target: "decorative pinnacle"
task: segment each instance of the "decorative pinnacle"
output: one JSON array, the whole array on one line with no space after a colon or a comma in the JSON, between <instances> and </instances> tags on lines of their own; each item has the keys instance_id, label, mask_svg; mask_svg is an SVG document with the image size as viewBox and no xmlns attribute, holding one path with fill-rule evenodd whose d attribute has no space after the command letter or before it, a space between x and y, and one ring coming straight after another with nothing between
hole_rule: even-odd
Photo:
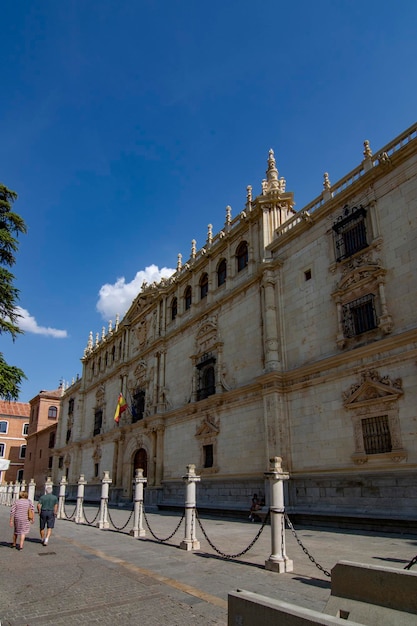
<instances>
[{"instance_id":1,"label":"decorative pinnacle","mask_svg":"<svg viewBox=\"0 0 417 626\"><path fill-rule=\"evenodd\" d=\"M212 242L212 236L213 226L212 224L208 224L208 231L207 238L207 242L211 244Z\"/></svg>"},{"instance_id":2,"label":"decorative pinnacle","mask_svg":"<svg viewBox=\"0 0 417 626\"><path fill-rule=\"evenodd\" d=\"M232 210L230 205L227 205L226 208L226 225L230 225L231 221L231 212Z\"/></svg>"},{"instance_id":3,"label":"decorative pinnacle","mask_svg":"<svg viewBox=\"0 0 417 626\"><path fill-rule=\"evenodd\" d=\"M87 348L89 351L93 349L93 333L94 332L90 331L87 346Z\"/></svg>"},{"instance_id":4,"label":"decorative pinnacle","mask_svg":"<svg viewBox=\"0 0 417 626\"><path fill-rule=\"evenodd\" d=\"M326 171L324 174L324 179L323 186L324 190L330 190L331 188L331 184L329 179L329 175Z\"/></svg>"},{"instance_id":5,"label":"decorative pinnacle","mask_svg":"<svg viewBox=\"0 0 417 626\"><path fill-rule=\"evenodd\" d=\"M267 185L267 190L270 191L275 189L279 190L278 173L273 149L269 150L268 164L268 168L266 172L268 187Z\"/></svg>"},{"instance_id":6,"label":"decorative pinnacle","mask_svg":"<svg viewBox=\"0 0 417 626\"><path fill-rule=\"evenodd\" d=\"M180 252L177 256L177 271L180 271L182 267L182 255Z\"/></svg>"},{"instance_id":7,"label":"decorative pinnacle","mask_svg":"<svg viewBox=\"0 0 417 626\"><path fill-rule=\"evenodd\" d=\"M194 238L191 243L191 257L194 259L196 256L196 241Z\"/></svg>"},{"instance_id":8,"label":"decorative pinnacle","mask_svg":"<svg viewBox=\"0 0 417 626\"><path fill-rule=\"evenodd\" d=\"M373 156L372 151L370 147L370 142L367 140L365 140L363 146L364 144L364 148L363 155L365 159L370 158Z\"/></svg>"}]
</instances>

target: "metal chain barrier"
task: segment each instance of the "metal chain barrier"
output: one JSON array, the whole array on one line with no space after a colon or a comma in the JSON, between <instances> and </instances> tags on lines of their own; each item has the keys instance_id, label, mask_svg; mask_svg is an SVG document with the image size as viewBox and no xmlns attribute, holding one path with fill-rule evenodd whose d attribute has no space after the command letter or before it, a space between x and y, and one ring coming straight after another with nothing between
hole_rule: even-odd
<instances>
[{"instance_id":1,"label":"metal chain barrier","mask_svg":"<svg viewBox=\"0 0 417 626\"><path fill-rule=\"evenodd\" d=\"M221 556L226 559L232 559L240 557L248 552L254 545L261 535L270 517L270 512L266 515L264 520L258 532L254 538L246 548L240 552L235 554L227 554L218 549L212 542L209 538L201 522L196 509L196 515L197 521L204 536L207 541L214 551Z\"/></svg>"},{"instance_id":2,"label":"metal chain barrier","mask_svg":"<svg viewBox=\"0 0 417 626\"><path fill-rule=\"evenodd\" d=\"M119 527L115 525L115 524L110 514L110 510L111 509L107 508L107 513L109 520L112 525L117 531L121 531L125 529L129 523L131 519L134 512L134 505L127 520L127 521L124 525Z\"/></svg>"},{"instance_id":3,"label":"metal chain barrier","mask_svg":"<svg viewBox=\"0 0 417 626\"><path fill-rule=\"evenodd\" d=\"M82 505L82 513L87 525L93 525L96 521L99 515L100 511L100 507L99 505L98 510L93 520L91 521L89 521L85 513L84 502Z\"/></svg>"},{"instance_id":4,"label":"metal chain barrier","mask_svg":"<svg viewBox=\"0 0 417 626\"><path fill-rule=\"evenodd\" d=\"M314 558L309 552L303 544L296 532L287 514L288 513L284 513L285 519L287 523L289 528L291 531L297 542L303 551L308 557L311 562L325 575L330 578L331 576L330 572L324 569Z\"/></svg>"},{"instance_id":5,"label":"metal chain barrier","mask_svg":"<svg viewBox=\"0 0 417 626\"><path fill-rule=\"evenodd\" d=\"M417 555L403 568L406 570L410 570L412 566L416 564L417 562Z\"/></svg>"},{"instance_id":6,"label":"metal chain barrier","mask_svg":"<svg viewBox=\"0 0 417 626\"><path fill-rule=\"evenodd\" d=\"M76 512L77 506L77 504L76 504L74 509L70 516L69 514L68 516L66 509L65 503L64 502L63 511L64 515L67 520L72 520L74 517Z\"/></svg>"},{"instance_id":7,"label":"metal chain barrier","mask_svg":"<svg viewBox=\"0 0 417 626\"><path fill-rule=\"evenodd\" d=\"M167 541L173 537L176 533L180 527L183 520L185 516L185 513L183 513L179 522L177 526L173 532L168 537L164 538L160 538L155 535L152 530L149 524L149 522L145 511L143 508L143 515L147 526L152 536L158 541L162 543L163 542Z\"/></svg>"}]
</instances>

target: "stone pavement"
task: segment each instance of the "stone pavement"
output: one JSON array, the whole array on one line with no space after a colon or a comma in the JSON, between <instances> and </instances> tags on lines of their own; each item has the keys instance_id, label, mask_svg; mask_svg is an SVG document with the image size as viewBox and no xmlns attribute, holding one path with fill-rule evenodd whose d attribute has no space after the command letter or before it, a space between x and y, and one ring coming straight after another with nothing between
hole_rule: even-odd
<instances>
[{"instance_id":1,"label":"stone pavement","mask_svg":"<svg viewBox=\"0 0 417 626\"><path fill-rule=\"evenodd\" d=\"M310 559L297 542L290 530L286 530L287 556L295 562L293 573L278 574L264 570L264 562L270 554L270 527L266 526L257 542L245 555L227 560L219 557L209 544L198 526L196 535L202 546L198 553L180 550L179 545L184 536L184 521L169 542L161 543L154 539L145 525L147 537L136 540L128 534L133 522L127 525L123 532L100 530L94 526L78 525L68 520L58 520L49 546L45 547L40 544L37 515L22 552L10 548L11 530L8 524L9 508L0 505L0 561L1 573L0 596L0 626L77 625L101 624L114 626L118 624L149 626L157 625L184 626L227 625L227 595L230 590L244 589L313 609L322 611L330 594L330 580ZM393 567L401 569L417 554L417 535L334 530L305 526L296 530L298 537L306 549L325 571L330 571L339 559ZM259 523L202 517L201 522L210 541L224 554L237 554L247 547L260 529ZM154 534L162 538L168 537L177 526L181 516L176 514L148 513L147 518ZM129 518L129 510L110 509L111 519L116 526L122 527ZM87 519L94 519L98 507L85 507ZM73 506L67 505L68 513L72 513Z\"/></svg>"}]
</instances>

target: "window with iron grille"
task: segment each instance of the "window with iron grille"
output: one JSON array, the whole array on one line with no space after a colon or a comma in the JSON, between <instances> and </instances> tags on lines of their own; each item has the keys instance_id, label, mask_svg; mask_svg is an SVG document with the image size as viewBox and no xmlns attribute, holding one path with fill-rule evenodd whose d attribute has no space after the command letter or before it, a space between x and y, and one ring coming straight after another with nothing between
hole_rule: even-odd
<instances>
[{"instance_id":1,"label":"window with iron grille","mask_svg":"<svg viewBox=\"0 0 417 626\"><path fill-rule=\"evenodd\" d=\"M145 391L141 389L137 389L133 395L133 400L131 409L132 417L132 423L135 423L143 419L144 415L145 407Z\"/></svg>"},{"instance_id":2,"label":"window with iron grille","mask_svg":"<svg viewBox=\"0 0 417 626\"><path fill-rule=\"evenodd\" d=\"M375 454L391 452L392 448L390 431L389 426L389 420L388 415L379 416L362 419L362 428L364 444L366 454Z\"/></svg>"},{"instance_id":3,"label":"window with iron grille","mask_svg":"<svg viewBox=\"0 0 417 626\"><path fill-rule=\"evenodd\" d=\"M247 267L248 263L248 246L246 241L242 241L239 245L236 251L237 269L238 272L242 271L243 269Z\"/></svg>"},{"instance_id":4,"label":"window with iron grille","mask_svg":"<svg viewBox=\"0 0 417 626\"><path fill-rule=\"evenodd\" d=\"M374 294L367 294L367 295L348 303L343 306L343 326L344 336L348 338L356 336L371 330L377 328L377 318L374 303Z\"/></svg>"},{"instance_id":5,"label":"window with iron grille","mask_svg":"<svg viewBox=\"0 0 417 626\"><path fill-rule=\"evenodd\" d=\"M185 306L185 310L186 310L190 309L192 301L192 291L190 286L187 286L187 287L184 293Z\"/></svg>"},{"instance_id":6,"label":"window with iron grille","mask_svg":"<svg viewBox=\"0 0 417 626\"><path fill-rule=\"evenodd\" d=\"M100 434L102 426L103 414L102 410L97 410L94 415L94 425L93 436Z\"/></svg>"},{"instance_id":7,"label":"window with iron grille","mask_svg":"<svg viewBox=\"0 0 417 626\"><path fill-rule=\"evenodd\" d=\"M200 281L200 298L201 300L207 297L208 291L208 277L207 273L204 273L201 278Z\"/></svg>"},{"instance_id":8,"label":"window with iron grille","mask_svg":"<svg viewBox=\"0 0 417 626\"><path fill-rule=\"evenodd\" d=\"M197 400L201 400L206 398L211 395L215 394L215 370L214 366L215 362L215 358L211 356L206 356L197 366L199 373L198 381Z\"/></svg>"},{"instance_id":9,"label":"window with iron grille","mask_svg":"<svg viewBox=\"0 0 417 626\"><path fill-rule=\"evenodd\" d=\"M351 209L345 207L343 214L333 226L336 239L336 260L339 261L349 257L368 246L367 238L366 219L366 210L362 207L358 208L354 207Z\"/></svg>"}]
</instances>

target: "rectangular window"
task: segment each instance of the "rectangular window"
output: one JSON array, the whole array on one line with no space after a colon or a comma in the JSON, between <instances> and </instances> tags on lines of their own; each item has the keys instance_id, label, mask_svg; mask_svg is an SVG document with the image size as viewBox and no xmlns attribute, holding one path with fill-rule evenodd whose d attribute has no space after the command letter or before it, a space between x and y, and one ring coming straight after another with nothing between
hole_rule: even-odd
<instances>
[{"instance_id":1,"label":"rectangular window","mask_svg":"<svg viewBox=\"0 0 417 626\"><path fill-rule=\"evenodd\" d=\"M374 303L374 294L369 294L343 306L343 318L344 336L348 338L359 335L373 329L377 328L377 318Z\"/></svg>"},{"instance_id":2,"label":"rectangular window","mask_svg":"<svg viewBox=\"0 0 417 626\"><path fill-rule=\"evenodd\" d=\"M366 454L374 454L391 452L392 448L388 415L380 416L362 419L362 427L364 446Z\"/></svg>"},{"instance_id":3,"label":"rectangular window","mask_svg":"<svg viewBox=\"0 0 417 626\"><path fill-rule=\"evenodd\" d=\"M55 444L55 432L51 432L49 435L49 443L48 447L51 448L53 448Z\"/></svg>"},{"instance_id":4,"label":"rectangular window","mask_svg":"<svg viewBox=\"0 0 417 626\"><path fill-rule=\"evenodd\" d=\"M52 469L53 463L53 458L51 455L48 460L48 469Z\"/></svg>"},{"instance_id":5,"label":"rectangular window","mask_svg":"<svg viewBox=\"0 0 417 626\"><path fill-rule=\"evenodd\" d=\"M21 445L20 448L19 458L21 459L25 459L26 457L26 445Z\"/></svg>"},{"instance_id":6,"label":"rectangular window","mask_svg":"<svg viewBox=\"0 0 417 626\"><path fill-rule=\"evenodd\" d=\"M0 421L0 433L2 434L6 434L8 429L8 422L6 421Z\"/></svg>"},{"instance_id":7,"label":"rectangular window","mask_svg":"<svg viewBox=\"0 0 417 626\"><path fill-rule=\"evenodd\" d=\"M60 456L58 460L58 468L61 469L63 468L63 460L64 460L62 456Z\"/></svg>"},{"instance_id":8,"label":"rectangular window","mask_svg":"<svg viewBox=\"0 0 417 626\"><path fill-rule=\"evenodd\" d=\"M0 457L4 457L5 455L5 445L4 443L0 443Z\"/></svg>"},{"instance_id":9,"label":"rectangular window","mask_svg":"<svg viewBox=\"0 0 417 626\"><path fill-rule=\"evenodd\" d=\"M336 260L340 261L351 256L357 252L367 247L366 214L366 210L362 207L358 208L354 207L350 209L346 207L342 216L333 226L336 238Z\"/></svg>"},{"instance_id":10,"label":"rectangular window","mask_svg":"<svg viewBox=\"0 0 417 626\"><path fill-rule=\"evenodd\" d=\"M204 463L204 468L209 468L213 467L213 460L214 462L213 453L213 444L203 445Z\"/></svg>"},{"instance_id":11,"label":"rectangular window","mask_svg":"<svg viewBox=\"0 0 417 626\"><path fill-rule=\"evenodd\" d=\"M68 444L70 440L71 436L71 431L72 433L71 429L68 429L66 435L66 444Z\"/></svg>"},{"instance_id":12,"label":"rectangular window","mask_svg":"<svg viewBox=\"0 0 417 626\"><path fill-rule=\"evenodd\" d=\"M27 435L28 433L28 428L29 424L27 423L26 422L23 426L23 430L22 433L23 435Z\"/></svg>"}]
</instances>

